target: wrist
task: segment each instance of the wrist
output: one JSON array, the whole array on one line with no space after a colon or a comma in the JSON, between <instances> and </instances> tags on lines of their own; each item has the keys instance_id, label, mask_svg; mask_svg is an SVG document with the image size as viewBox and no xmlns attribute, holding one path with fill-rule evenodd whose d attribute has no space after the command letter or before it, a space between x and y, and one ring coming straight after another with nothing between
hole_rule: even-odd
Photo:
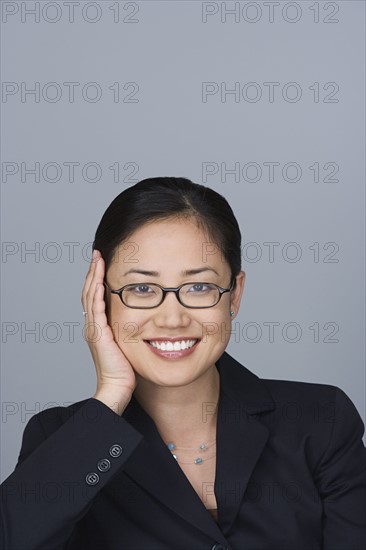
<instances>
[{"instance_id":1,"label":"wrist","mask_svg":"<svg viewBox=\"0 0 366 550\"><path fill-rule=\"evenodd\" d=\"M122 393L119 391L118 393L115 389L111 390L103 388L104 389L98 389L92 397L100 401L110 408L114 412L120 416L122 415L124 411L131 399L133 393L129 392Z\"/></svg>"}]
</instances>

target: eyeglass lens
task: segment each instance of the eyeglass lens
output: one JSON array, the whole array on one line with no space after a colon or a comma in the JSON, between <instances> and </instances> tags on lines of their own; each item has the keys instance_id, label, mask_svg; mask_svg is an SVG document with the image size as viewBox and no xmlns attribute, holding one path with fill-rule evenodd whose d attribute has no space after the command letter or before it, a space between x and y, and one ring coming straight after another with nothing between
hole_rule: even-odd
<instances>
[{"instance_id":1,"label":"eyeglass lens","mask_svg":"<svg viewBox=\"0 0 366 550\"><path fill-rule=\"evenodd\" d=\"M162 289L158 286L151 284L142 284L133 284L129 285L123 290L122 295L123 300L127 306L134 307L152 307L160 303L163 295ZM179 292L180 299L183 304L187 306L200 307L212 306L218 299L220 294L218 288L213 284L199 283L189 284L182 286Z\"/></svg>"}]
</instances>

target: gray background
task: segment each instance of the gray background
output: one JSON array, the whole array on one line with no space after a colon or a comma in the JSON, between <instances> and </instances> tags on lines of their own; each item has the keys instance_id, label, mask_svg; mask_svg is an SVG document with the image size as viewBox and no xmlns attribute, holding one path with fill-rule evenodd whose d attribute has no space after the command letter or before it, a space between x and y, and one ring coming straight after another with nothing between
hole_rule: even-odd
<instances>
[{"instance_id":1,"label":"gray background","mask_svg":"<svg viewBox=\"0 0 366 550\"><path fill-rule=\"evenodd\" d=\"M334 384L344 389L364 417L365 398L364 345L365 322L364 201L364 24L365 6L362 1L310 2L207 2L190 1L80 2L75 8L73 23L66 2L39 2L39 21L21 8L38 9L36 2L2 2L2 257L1 478L7 477L15 466L26 421L39 410L88 398L95 392L95 370L82 333L83 320L80 298L95 230L106 207L119 192L142 178L156 176L185 176L214 188L229 200L240 223L243 239L243 265L247 278L241 310L227 351L259 376ZM23 93L39 84L39 97ZM39 178L26 171L39 163ZM73 102L66 82L75 82ZM267 163L278 163L271 179ZM73 182L67 167L76 162ZM275 82L273 98L267 82ZM225 172L237 166L238 173ZM236 88L238 94L224 94ZM102 95L94 101L96 90Z\"/></svg>"}]
</instances>

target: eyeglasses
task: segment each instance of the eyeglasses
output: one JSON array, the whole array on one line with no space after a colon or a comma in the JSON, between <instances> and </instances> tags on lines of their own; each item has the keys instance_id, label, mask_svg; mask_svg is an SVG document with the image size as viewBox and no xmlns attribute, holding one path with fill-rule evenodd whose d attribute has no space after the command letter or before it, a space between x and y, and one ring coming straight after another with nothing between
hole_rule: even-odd
<instances>
[{"instance_id":1,"label":"eyeglasses","mask_svg":"<svg viewBox=\"0 0 366 550\"><path fill-rule=\"evenodd\" d=\"M180 304L188 308L210 308L216 305L220 300L223 294L232 290L234 286L234 279L230 287L226 289L212 283L196 282L186 283L177 287L171 288L166 288L154 283L146 283L128 284L117 290L112 290L105 282L104 284L111 293L119 295L122 302L126 307L137 309L150 309L158 307L164 300L168 292L174 292Z\"/></svg>"}]
</instances>

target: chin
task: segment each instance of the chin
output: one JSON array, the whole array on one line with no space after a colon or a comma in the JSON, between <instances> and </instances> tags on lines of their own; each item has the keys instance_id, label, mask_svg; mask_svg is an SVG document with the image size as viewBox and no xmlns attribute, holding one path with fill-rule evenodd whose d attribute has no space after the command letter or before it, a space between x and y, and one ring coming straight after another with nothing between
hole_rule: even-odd
<instances>
[{"instance_id":1,"label":"chin","mask_svg":"<svg viewBox=\"0 0 366 550\"><path fill-rule=\"evenodd\" d=\"M152 384L163 387L182 387L191 384L206 372L209 368L203 368L197 369L197 364L187 365L179 364L176 361L171 363L164 361L165 364L153 363L149 363L149 370L146 369L146 362L143 368L134 368L140 378Z\"/></svg>"}]
</instances>

